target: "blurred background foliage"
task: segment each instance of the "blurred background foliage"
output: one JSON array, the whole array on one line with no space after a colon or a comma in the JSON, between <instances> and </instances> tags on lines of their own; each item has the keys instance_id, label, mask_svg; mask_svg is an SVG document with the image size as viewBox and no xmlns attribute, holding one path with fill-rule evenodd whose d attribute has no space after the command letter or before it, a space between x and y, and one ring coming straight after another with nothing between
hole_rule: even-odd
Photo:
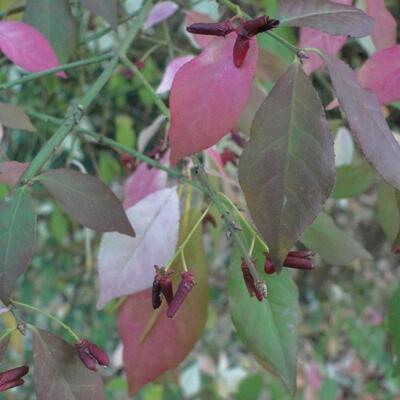
<instances>
[{"instance_id":1,"label":"blurred background foliage","mask_svg":"<svg viewBox=\"0 0 400 400\"><path fill-rule=\"evenodd\" d=\"M394 374L393 359L388 333L387 313L391 300L395 308L399 301L391 298L399 284L398 256L391 254L390 247L399 229L400 215L395 191L380 181L366 164L361 163L357 151L348 155L350 146L338 144L338 148L351 162L351 166L337 166L340 176L333 199L329 200L326 209L339 228L355 237L372 256L372 260L355 260L349 264L333 266L318 258L316 270L312 273L294 274L301 293L302 322L300 328L300 346L297 400L371 399L400 399L400 377ZM105 371L107 399L127 399L116 325L116 310L114 302L101 312L96 312L97 282L95 257L100 238L70 219L46 194L35 187L36 208L39 216L37 252L28 271L19 281L14 297L48 311L65 321L84 337L89 337L113 355L113 367ZM230 251L219 224L216 229L207 229L205 235L210 268L211 302L208 322L204 335L181 367L143 389L136 398L141 400L210 399L260 400L264 399L285 400L287 395L277 380L265 373L237 339L228 315L225 288ZM139 134L160 115L139 81L121 66L82 122L81 127L95 131L131 148L137 147ZM70 71L68 80L48 77L0 92L0 101L12 103L59 118L63 117L70 102L79 97L101 72L101 65L94 65ZM142 73L154 87L158 85L171 55L196 54L184 32L182 11L165 22L138 37L129 53L130 59L144 62ZM123 183L129 173L120 162L120 155L110 149L86 140L77 132L68 138L59 150L53 166L64 166L73 163L98 176L119 194ZM1 133L0 160L30 161L54 131L54 124L31 117L38 131L34 134L15 130ZM118 34L112 31L90 42L84 40L107 26L102 20L85 12L76 1L71 1L74 13L80 24L78 44L72 60L94 56L111 50L126 29L122 25ZM268 91L293 56L285 47L266 35L260 38L260 45L268 51L263 86ZM350 39L340 54L355 70L365 61L370 51L369 41ZM14 334L8 358L14 362L31 356L29 338ZM217 3L205 0L177 1L181 9L194 9L218 18L219 14ZM245 0L240 3L253 16L263 11L272 16L276 11L276 0ZM0 82L11 81L21 76L20 70L1 57L0 62ZM400 133L400 104L392 104L384 109L391 127L395 133ZM325 75L319 71L313 78L325 105L332 99ZM23 315L29 321L64 336L62 331L44 316ZM4 395L5 399L34 399L32 384ZM338 109L328 113L333 132L346 126ZM121 1L121 13L133 13L140 5L140 0ZM298 31L292 28L279 28L278 32L292 43L297 43ZM0 0L0 13L5 13L10 7L24 6L24 1ZM150 150L165 133L166 124L160 121L160 128L144 150ZM386 4L396 19L400 21L400 5L398 0L386 0ZM0 320L4 327L11 327L15 322L9 314L2 314ZM0 198L6 195L8 188L0 183ZM228 173L235 175L235 168L228 166ZM335 259L336 248L332 246L331 257ZM14 13L13 19L22 17ZM218 147L224 148L226 140Z\"/></svg>"}]
</instances>

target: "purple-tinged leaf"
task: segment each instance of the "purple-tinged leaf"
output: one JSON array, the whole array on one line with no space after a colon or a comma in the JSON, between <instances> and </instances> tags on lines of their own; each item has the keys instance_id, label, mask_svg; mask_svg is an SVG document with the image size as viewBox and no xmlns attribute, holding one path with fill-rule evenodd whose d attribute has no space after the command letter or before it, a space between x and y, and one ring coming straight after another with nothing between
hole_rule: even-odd
<instances>
[{"instance_id":1,"label":"purple-tinged leaf","mask_svg":"<svg viewBox=\"0 0 400 400\"><path fill-rule=\"evenodd\" d=\"M354 139L364 156L369 162L386 181L396 188L400 189L400 147L389 128L380 108L379 102L374 94L362 88L357 81L356 73L344 62L327 54L322 53L324 60L329 71L336 94L340 104L346 114Z\"/></svg>"},{"instance_id":2,"label":"purple-tinged leaf","mask_svg":"<svg viewBox=\"0 0 400 400\"><path fill-rule=\"evenodd\" d=\"M374 92L378 98L381 104L386 104L394 102L400 99L400 45L396 45L396 46L384 49L377 52L363 64L357 75L358 80L363 88L368 89Z\"/></svg>"},{"instance_id":3,"label":"purple-tinged leaf","mask_svg":"<svg viewBox=\"0 0 400 400\"><path fill-rule=\"evenodd\" d=\"M335 178L333 139L326 120L321 102L309 79L303 71L299 63L294 63L279 80L257 112L252 125L250 140L241 157L239 167L239 180L247 201L248 208L256 226L268 244L272 261L279 268L294 243L319 214L333 187Z\"/></svg>"},{"instance_id":4,"label":"purple-tinged leaf","mask_svg":"<svg viewBox=\"0 0 400 400\"><path fill-rule=\"evenodd\" d=\"M152 193L165 188L167 181L167 173L157 168L149 168L147 164L142 162L134 172L127 180L124 186L124 200L123 204L125 209L129 208Z\"/></svg>"},{"instance_id":5,"label":"purple-tinged leaf","mask_svg":"<svg viewBox=\"0 0 400 400\"><path fill-rule=\"evenodd\" d=\"M67 62L75 52L78 43L79 27L77 20L71 15L70 5L68 0L28 0L24 13L24 21L39 31L48 39L55 51L61 64Z\"/></svg>"},{"instance_id":6,"label":"purple-tinged leaf","mask_svg":"<svg viewBox=\"0 0 400 400\"><path fill-rule=\"evenodd\" d=\"M82 363L74 346L68 343L61 338L45 330L35 328L32 332L32 339L34 370L34 378L37 400L104 400L105 396L102 379L98 373L91 371Z\"/></svg>"},{"instance_id":7,"label":"purple-tinged leaf","mask_svg":"<svg viewBox=\"0 0 400 400\"><path fill-rule=\"evenodd\" d=\"M6 57L10 59L13 63L30 72L40 72L58 66L59 62L56 54L49 42L43 34L31 26L25 23L17 21L0 21L0 49ZM61 72L55 74L61 77L66 77L65 73Z\"/></svg>"},{"instance_id":8,"label":"purple-tinged leaf","mask_svg":"<svg viewBox=\"0 0 400 400\"><path fill-rule=\"evenodd\" d=\"M202 242L202 231L200 225L185 248L185 256L187 263L196 276L196 284L175 317L171 319L167 318L163 303L155 325L141 344L140 339L154 314L152 306L151 289L132 295L124 302L120 309L118 319L118 329L122 339L124 364L130 394L134 395L141 387L161 376L164 372L176 368L187 356L201 335L207 320L208 300L208 276L207 261ZM188 233L200 216L200 210L191 210L187 218L183 217L181 221L188 221L186 228L181 225L180 235L180 244L187 237ZM180 272L184 270L179 257L172 266L174 286L177 287L180 280Z\"/></svg>"},{"instance_id":9,"label":"purple-tinged leaf","mask_svg":"<svg viewBox=\"0 0 400 400\"><path fill-rule=\"evenodd\" d=\"M10 336L12 335L7 335L7 336L3 338L0 342L0 361L1 363L3 359L7 350L10 340Z\"/></svg>"},{"instance_id":10,"label":"purple-tinged leaf","mask_svg":"<svg viewBox=\"0 0 400 400\"><path fill-rule=\"evenodd\" d=\"M175 2L171 1L161 1L154 6L150 12L142 28L146 30L165 20L171 17L177 10L179 6Z\"/></svg>"},{"instance_id":11,"label":"purple-tinged leaf","mask_svg":"<svg viewBox=\"0 0 400 400\"><path fill-rule=\"evenodd\" d=\"M325 0L280 0L279 14L281 17L281 24L300 27L308 27L322 31L334 35L346 35L354 37L361 37L369 35L373 28L373 19L362 11L354 7Z\"/></svg>"},{"instance_id":12,"label":"purple-tinged leaf","mask_svg":"<svg viewBox=\"0 0 400 400\"><path fill-rule=\"evenodd\" d=\"M375 46L379 50L396 45L397 29L397 24L395 19L391 13L387 9L385 5L384 0L367 0L367 12L370 16L374 18L375 22L373 31L371 35L372 40Z\"/></svg>"},{"instance_id":13,"label":"purple-tinged leaf","mask_svg":"<svg viewBox=\"0 0 400 400\"><path fill-rule=\"evenodd\" d=\"M341 266L346 265L355 258L359 257L364 259L371 260L372 258L368 251L363 248L356 240L344 231L338 228L330 217L326 213L321 213L317 218L312 225L307 228L300 240L310 250L318 254L328 263L332 265L337 265Z\"/></svg>"},{"instance_id":14,"label":"purple-tinged leaf","mask_svg":"<svg viewBox=\"0 0 400 400\"><path fill-rule=\"evenodd\" d=\"M6 162L0 164L0 183L4 183L10 186L14 186L19 180L22 175L29 165L28 163L22 163L14 161Z\"/></svg>"},{"instance_id":15,"label":"purple-tinged leaf","mask_svg":"<svg viewBox=\"0 0 400 400\"><path fill-rule=\"evenodd\" d=\"M50 170L42 174L37 178L68 213L85 226L99 232L119 232L125 235L131 236L135 235L133 228L126 216L121 203L111 190L103 183L98 178L72 170L66 169Z\"/></svg>"},{"instance_id":16,"label":"purple-tinged leaf","mask_svg":"<svg viewBox=\"0 0 400 400\"><path fill-rule=\"evenodd\" d=\"M103 18L111 25L113 29L117 29L118 25L118 5L117 0L80 0L84 7L86 7L90 11L96 15L100 16Z\"/></svg>"},{"instance_id":17,"label":"purple-tinged leaf","mask_svg":"<svg viewBox=\"0 0 400 400\"><path fill-rule=\"evenodd\" d=\"M22 108L15 105L4 103L0 103L0 123L8 128L17 129L23 130L31 132L36 132L36 128L35 128L27 115Z\"/></svg>"},{"instance_id":18,"label":"purple-tinged leaf","mask_svg":"<svg viewBox=\"0 0 400 400\"><path fill-rule=\"evenodd\" d=\"M172 83L178 70L185 64L190 61L195 57L190 55L188 56L184 56L178 57L172 60L167 66L160 84L156 90L156 93L159 94L166 93L171 89Z\"/></svg>"},{"instance_id":19,"label":"purple-tinged leaf","mask_svg":"<svg viewBox=\"0 0 400 400\"><path fill-rule=\"evenodd\" d=\"M257 41L251 38L250 49L242 68L237 68L233 62L233 49L237 34L232 33L223 38L215 38L203 51L200 55L179 69L173 82L170 97L171 121L169 135L171 150L171 164L174 165L183 158L210 147L216 143L235 126L246 104L250 94L257 59L258 49Z\"/></svg>"},{"instance_id":20,"label":"purple-tinged leaf","mask_svg":"<svg viewBox=\"0 0 400 400\"><path fill-rule=\"evenodd\" d=\"M34 252L36 235L36 215L34 211L32 199L29 191L25 188L20 188L15 191L12 196L5 198L0 204L0 298L4 303L8 303L10 295L18 278L26 271Z\"/></svg>"},{"instance_id":21,"label":"purple-tinged leaf","mask_svg":"<svg viewBox=\"0 0 400 400\"><path fill-rule=\"evenodd\" d=\"M113 298L139 292L152 286L154 275L154 265L164 266L174 253L178 238L179 222L179 200L175 188L168 188L152 193L127 210L127 216L130 221L135 221L136 227L136 238L131 238L115 233L110 233L103 235L99 251L98 258L100 285L100 297L98 301L98 308L102 308L107 302Z\"/></svg>"},{"instance_id":22,"label":"purple-tinged leaf","mask_svg":"<svg viewBox=\"0 0 400 400\"><path fill-rule=\"evenodd\" d=\"M242 274L240 266L240 255L237 249L229 270L229 276L228 291L230 315L239 337L244 344L254 355L258 363L264 368L279 378L290 393L294 394L296 387L298 336L298 325L300 321L300 311L298 301L298 290L288 271L268 276L266 281L268 288L268 298L260 302L249 296ZM254 249L253 256L255 257L260 276L266 277L263 269L265 260L264 250L257 244ZM247 249L251 244L253 234L242 224L242 238L246 241Z\"/></svg>"}]
</instances>

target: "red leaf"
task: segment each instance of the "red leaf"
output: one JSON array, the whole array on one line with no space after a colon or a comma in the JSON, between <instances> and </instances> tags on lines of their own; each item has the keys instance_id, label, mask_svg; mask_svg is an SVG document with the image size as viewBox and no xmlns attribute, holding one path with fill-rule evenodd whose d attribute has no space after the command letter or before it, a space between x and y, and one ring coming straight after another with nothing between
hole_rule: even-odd
<instances>
[{"instance_id":1,"label":"red leaf","mask_svg":"<svg viewBox=\"0 0 400 400\"><path fill-rule=\"evenodd\" d=\"M174 165L183 158L212 146L234 127L248 99L257 59L258 49L256 40L252 39L250 43L250 49L242 68L237 68L233 62L233 48L237 35L233 33L224 38L215 38L200 55L190 62L184 65L178 72L172 85L170 101L171 119L169 134L171 149L171 164Z\"/></svg>"},{"instance_id":2,"label":"red leaf","mask_svg":"<svg viewBox=\"0 0 400 400\"><path fill-rule=\"evenodd\" d=\"M195 344L202 332L207 318L208 296L207 272L205 254L202 245L201 226L196 232L185 251L187 263L196 274L196 285L187 298L174 319L170 319L166 317L164 304L160 309L160 314L156 324L143 343L140 343L140 338L148 322L153 315L151 289L146 290L129 297L121 307L118 320L118 328L122 339L124 351L123 356L130 394L134 395L142 386L158 377L168 370L176 367L184 360ZM181 241L185 238L188 232L200 215L198 211L192 211L188 226L181 235ZM181 263L175 263L172 268L174 272L173 278L175 288L180 279Z\"/></svg>"},{"instance_id":3,"label":"red leaf","mask_svg":"<svg viewBox=\"0 0 400 400\"><path fill-rule=\"evenodd\" d=\"M400 99L400 45L388 48L379 51L366 61L358 73L358 79L363 87L372 91L376 94L381 104L391 103Z\"/></svg>"},{"instance_id":4,"label":"red leaf","mask_svg":"<svg viewBox=\"0 0 400 400\"><path fill-rule=\"evenodd\" d=\"M0 164L0 182L6 184L10 186L14 186L18 181L28 166L28 163L22 163L14 161L6 162Z\"/></svg>"},{"instance_id":5,"label":"red leaf","mask_svg":"<svg viewBox=\"0 0 400 400\"><path fill-rule=\"evenodd\" d=\"M4 55L17 65L30 72L40 72L55 67L59 65L58 59L56 54L49 42L41 32L26 23L15 21L0 21L0 48ZM55 75L66 78L65 72L60 72Z\"/></svg>"},{"instance_id":6,"label":"red leaf","mask_svg":"<svg viewBox=\"0 0 400 400\"><path fill-rule=\"evenodd\" d=\"M367 0L367 11L369 15L375 19L374 29L371 35L372 40L378 50L388 47L396 45L397 25L396 21L390 12L386 9L385 5L384 0Z\"/></svg>"},{"instance_id":7,"label":"red leaf","mask_svg":"<svg viewBox=\"0 0 400 400\"><path fill-rule=\"evenodd\" d=\"M300 30L300 40L299 47L314 47L324 51L325 52L332 55L336 55L340 50L348 38L345 36L336 36L313 29L305 27ZM309 74L323 66L323 62L320 57L313 53L308 53L309 59L304 60L303 67L306 73ZM333 2L347 5L351 5L353 0L336 0Z\"/></svg>"}]
</instances>

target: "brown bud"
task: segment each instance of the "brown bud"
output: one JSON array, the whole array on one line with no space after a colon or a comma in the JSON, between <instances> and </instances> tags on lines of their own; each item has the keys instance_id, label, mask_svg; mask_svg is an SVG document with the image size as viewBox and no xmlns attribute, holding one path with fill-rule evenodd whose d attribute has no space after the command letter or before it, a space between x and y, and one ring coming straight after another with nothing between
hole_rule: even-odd
<instances>
[{"instance_id":1,"label":"brown bud","mask_svg":"<svg viewBox=\"0 0 400 400\"><path fill-rule=\"evenodd\" d=\"M22 385L25 381L21 378L24 376L28 373L30 367L26 366L22 366L9 370L5 371L1 373L0 374L0 392L2 392L12 388L15 387Z\"/></svg>"},{"instance_id":2,"label":"brown bud","mask_svg":"<svg viewBox=\"0 0 400 400\"><path fill-rule=\"evenodd\" d=\"M79 342L75 344L76 349L81 360L86 367L91 370L96 371L98 364L102 366L109 366L109 358L106 352L93 343L86 339L84 339Z\"/></svg>"},{"instance_id":3,"label":"brown bud","mask_svg":"<svg viewBox=\"0 0 400 400\"><path fill-rule=\"evenodd\" d=\"M188 295L193 288L195 284L195 274L191 271L185 271L181 273L181 280L176 292L171 302L168 307L167 312L167 318L173 318L176 314L179 309L182 305Z\"/></svg>"},{"instance_id":4,"label":"brown bud","mask_svg":"<svg viewBox=\"0 0 400 400\"><path fill-rule=\"evenodd\" d=\"M230 33L234 31L235 29L230 19L222 22L214 23L195 23L187 27L187 31L193 34L197 34L217 36L225 36Z\"/></svg>"}]
</instances>

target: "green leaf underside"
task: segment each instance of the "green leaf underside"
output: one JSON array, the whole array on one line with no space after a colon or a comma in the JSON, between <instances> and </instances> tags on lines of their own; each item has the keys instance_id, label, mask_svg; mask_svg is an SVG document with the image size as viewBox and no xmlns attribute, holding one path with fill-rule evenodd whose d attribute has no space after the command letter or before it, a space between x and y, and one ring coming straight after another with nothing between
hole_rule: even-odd
<instances>
[{"instance_id":1,"label":"green leaf underside","mask_svg":"<svg viewBox=\"0 0 400 400\"><path fill-rule=\"evenodd\" d=\"M388 326L389 334L391 338L391 344L393 351L396 355L397 361L396 360L395 370L396 374L400 374L400 312L399 314L400 306L400 287L397 288L392 297L389 304L388 317Z\"/></svg>"},{"instance_id":2,"label":"green leaf underside","mask_svg":"<svg viewBox=\"0 0 400 400\"><path fill-rule=\"evenodd\" d=\"M279 12L281 23L286 25L300 27L308 27L335 35L347 35L355 37L361 37L369 35L373 28L374 20L364 12L354 7L337 3L333 1L321 0L280 0Z\"/></svg>"},{"instance_id":3,"label":"green leaf underside","mask_svg":"<svg viewBox=\"0 0 400 400\"><path fill-rule=\"evenodd\" d=\"M36 233L36 216L34 211L32 199L27 188L20 188L14 192L13 196L7 198L0 203L0 298L7 303L17 279L26 271L34 252Z\"/></svg>"},{"instance_id":4,"label":"green leaf underside","mask_svg":"<svg viewBox=\"0 0 400 400\"><path fill-rule=\"evenodd\" d=\"M297 331L300 318L300 311L298 303L298 290L288 271L284 270L281 274L267 276L263 270L264 257L262 248L257 245L253 254L256 258L260 276L265 279L268 286L268 298L262 302L258 302L256 298L249 295L242 274L240 264L240 255L237 250L230 266L228 289L230 313L234 325L241 340L254 355L256 359L262 366L280 379L290 393L294 394L296 387L297 357ZM243 224L242 227L242 237L247 242L247 246L250 246L252 235Z\"/></svg>"},{"instance_id":5,"label":"green leaf underside","mask_svg":"<svg viewBox=\"0 0 400 400\"><path fill-rule=\"evenodd\" d=\"M249 210L256 226L268 244L273 262L278 268L295 242L319 214L334 185L335 177L334 153L332 136L325 118L321 102L309 79L304 73L300 65L295 62L279 80L256 114L252 127L250 140L241 157L239 167L239 181L244 192Z\"/></svg>"},{"instance_id":6,"label":"green leaf underside","mask_svg":"<svg viewBox=\"0 0 400 400\"><path fill-rule=\"evenodd\" d=\"M381 110L377 97L373 93L362 88L358 83L356 73L344 62L328 54L322 53L323 59L327 67L337 96L340 104L346 114L351 130L354 139L363 155L366 159L387 182L398 189L400 189L400 146L397 142L390 129Z\"/></svg>"},{"instance_id":7,"label":"green leaf underside","mask_svg":"<svg viewBox=\"0 0 400 400\"><path fill-rule=\"evenodd\" d=\"M23 20L27 23L38 29L51 43L58 57L60 64L63 64L68 61L75 51L78 39L78 22L73 18L70 9L68 0L29 0L25 9Z\"/></svg>"},{"instance_id":8,"label":"green leaf underside","mask_svg":"<svg viewBox=\"0 0 400 400\"><path fill-rule=\"evenodd\" d=\"M312 225L308 227L300 240L308 248L321 256L327 263L334 265L346 265L355 258L359 257L370 260L372 259L371 255L354 239L349 235L337 227L332 219L326 213L321 213L317 218Z\"/></svg>"},{"instance_id":9,"label":"green leaf underside","mask_svg":"<svg viewBox=\"0 0 400 400\"><path fill-rule=\"evenodd\" d=\"M66 169L49 170L38 177L38 179L67 212L85 226L100 232L111 232L116 231L127 235L134 236L134 231L127 218L121 203L111 190L98 179L98 178L72 170Z\"/></svg>"},{"instance_id":10,"label":"green leaf underside","mask_svg":"<svg viewBox=\"0 0 400 400\"><path fill-rule=\"evenodd\" d=\"M32 336L35 390L38 400L105 400L102 380L99 374L86 368L80 359L74 346L68 343L61 338L41 329L34 329Z\"/></svg>"}]
</instances>

